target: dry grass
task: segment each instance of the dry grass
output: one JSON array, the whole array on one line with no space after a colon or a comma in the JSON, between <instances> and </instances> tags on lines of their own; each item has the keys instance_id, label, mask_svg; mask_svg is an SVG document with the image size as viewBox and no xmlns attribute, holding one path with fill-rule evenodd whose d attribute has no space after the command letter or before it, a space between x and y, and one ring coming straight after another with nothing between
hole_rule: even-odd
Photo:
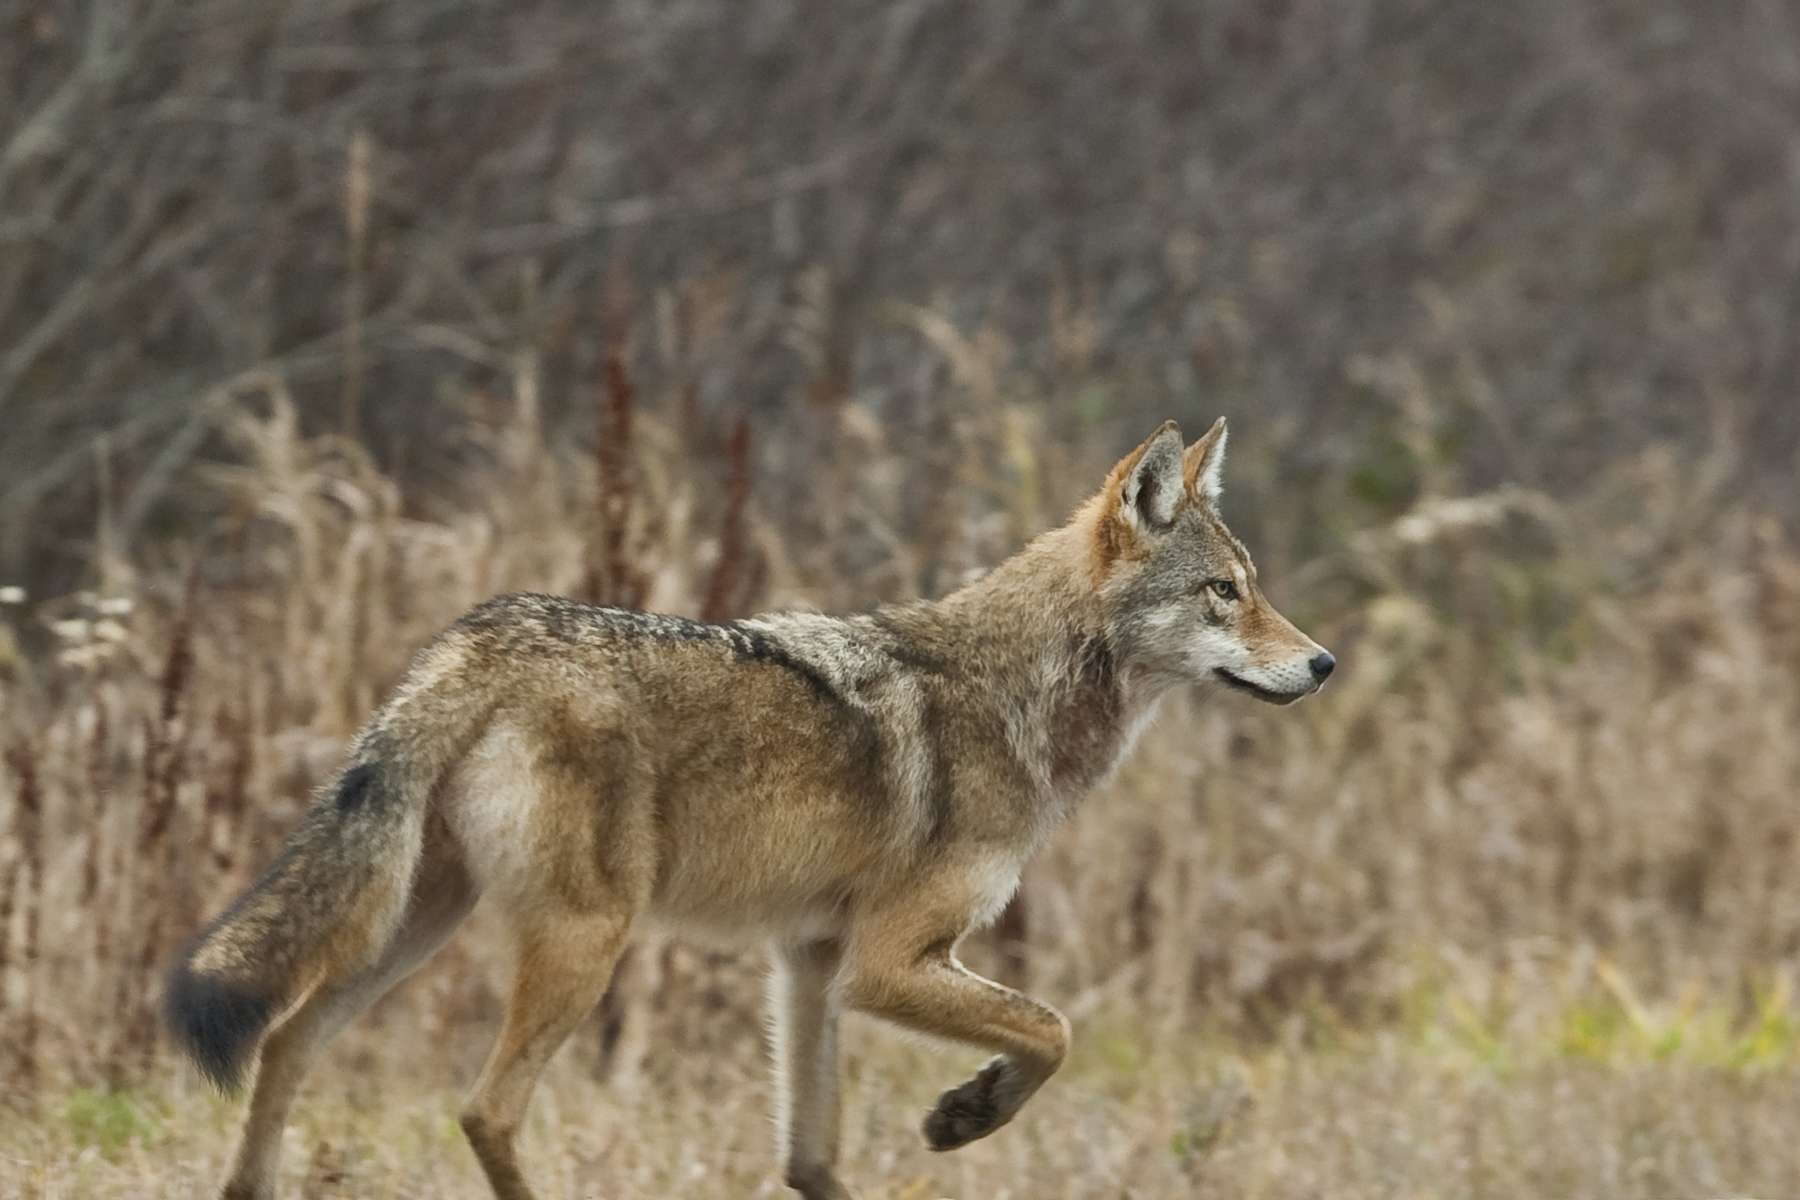
<instances>
[{"instance_id":1,"label":"dry grass","mask_svg":"<svg viewBox=\"0 0 1800 1200\"><path fill-rule=\"evenodd\" d=\"M161 962L261 866L415 645L473 601L525 587L712 617L786 603L838 608L944 590L1062 513L1179 396L1190 433L1224 409L1236 422L1226 506L1277 600L1344 663L1321 701L1278 713L1219 695L1173 702L1126 772L1054 843L972 959L1072 1012L1078 1057L1012 1130L948 1159L921 1150L914 1118L969 1063L857 1028L846 1151L871 1198L1800 1196L1795 980L1800 977L1800 552L1796 500L1792 6L1661 0L1064 5L585 3L283 4L31 0L0 36L0 540L0 697L0 1197L197 1195L218 1175L238 1113L165 1053L154 1018ZM532 1118L533 1157L553 1195L772 1196L754 963L655 942L556 1065ZM481 920L334 1049L301 1109L288 1166L294 1196L480 1195L450 1117L495 1024L501 949Z\"/></svg>"},{"instance_id":2,"label":"dry grass","mask_svg":"<svg viewBox=\"0 0 1800 1200\"><path fill-rule=\"evenodd\" d=\"M867 1200L1177 1197L1600 1197L1792 1196L1800 1186L1800 1150L1786 1134L1794 1119L1794 1043L1753 1069L1724 1067L1686 1053L1656 1056L1622 1045L1610 1064L1520 1047L1524 1061L1500 1067L1447 1027L1420 1041L1392 1032L1329 1048L1268 1047L1245 1054L1197 1040L1151 1046L1129 1023L1092 1019L1069 1070L1006 1132L949 1157L926 1152L915 1131L919 1114L971 1057L908 1047L883 1029L858 1023L849 1050L845 1152ZM730 1198L786 1196L773 1167L761 1064L749 1045L700 1062L661 1052L662 1069L634 1083L595 1080L588 1053L563 1054L535 1101L525 1146L547 1196ZM477 1039L444 1043L446 1054L421 1061L417 1029L391 1008L374 1031L353 1032L330 1056L290 1132L283 1194L301 1197L486 1197L485 1186L459 1134L455 1078L476 1069ZM239 1111L186 1076L164 1075L142 1091L60 1093L0 1137L0 1168L24 1196L113 1198L201 1194L223 1173Z\"/></svg>"},{"instance_id":3,"label":"dry grass","mask_svg":"<svg viewBox=\"0 0 1800 1200\"><path fill-rule=\"evenodd\" d=\"M1791 880L1800 784L1800 558L1780 531L1655 451L1613 464L1571 498L1514 490L1460 496L1447 468L1399 516L1304 530L1265 510L1257 549L1271 590L1345 661L1344 677L1318 702L1278 714L1215 695L1174 701L1136 759L1030 870L1019 906L969 954L1066 1006L1078 1026L1078 1059L1011 1130L957 1157L931 1158L916 1141L915 1116L967 1064L864 1028L854 1041L846 1154L871 1197L1793 1195L1800 1189L1794 995L1800 926ZM508 402L469 409L470 477L434 496L403 498L354 442L302 436L275 379L227 410L231 453L188 482L218 516L205 535L102 561L94 593L0 608L0 687L6 755L0 814L1 1191L46 1196L190 1194L218 1175L236 1113L162 1053L152 1020L158 967L176 943L257 869L413 646L468 603L506 587L630 595L655 608L722 613L749 601L842 603L862 590L901 594L987 557L1073 501L1116 446L1060 446L996 384L989 405L955 420L948 465L898 462L857 408L832 413L836 502L810 532L760 509L749 486L748 428L696 436L679 401L637 399L616 362L605 401L607 453L558 444L536 425L535 380L521 367ZM635 955L632 983L556 1066L532 1119L533 1156L551 1195L773 1195L752 964L660 944ZM300 1114L289 1169L296 1196L479 1195L451 1114L494 1025L499 949L481 922L332 1052ZM1274 494L1275 451L1243 426L1233 479L1250 496ZM916 469L944 484L920 510L904 481Z\"/></svg>"}]
</instances>

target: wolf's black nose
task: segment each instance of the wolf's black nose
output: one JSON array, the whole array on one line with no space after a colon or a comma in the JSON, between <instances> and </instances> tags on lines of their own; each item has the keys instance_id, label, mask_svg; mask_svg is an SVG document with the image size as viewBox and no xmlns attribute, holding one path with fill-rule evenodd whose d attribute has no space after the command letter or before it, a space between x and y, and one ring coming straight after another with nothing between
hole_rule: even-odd
<instances>
[{"instance_id":1,"label":"wolf's black nose","mask_svg":"<svg viewBox=\"0 0 1800 1200\"><path fill-rule=\"evenodd\" d=\"M1335 658L1329 651L1321 651L1318 655L1311 659L1309 663L1310 668L1315 678L1322 682L1331 675L1335 667Z\"/></svg>"}]
</instances>

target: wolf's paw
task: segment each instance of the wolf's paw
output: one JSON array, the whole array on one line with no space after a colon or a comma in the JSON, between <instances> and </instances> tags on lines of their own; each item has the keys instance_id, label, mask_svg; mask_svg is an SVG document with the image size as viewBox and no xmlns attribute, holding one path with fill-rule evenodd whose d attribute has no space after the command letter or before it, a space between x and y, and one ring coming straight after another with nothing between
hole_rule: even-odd
<instances>
[{"instance_id":1,"label":"wolf's paw","mask_svg":"<svg viewBox=\"0 0 1800 1200\"><path fill-rule=\"evenodd\" d=\"M802 1200L856 1200L856 1194L843 1184L827 1166L797 1166L789 1168L785 1179L789 1187L800 1194Z\"/></svg>"},{"instance_id":2,"label":"wolf's paw","mask_svg":"<svg viewBox=\"0 0 1800 1200\"><path fill-rule=\"evenodd\" d=\"M935 1106L922 1123L922 1133L929 1147L935 1151L953 1150L989 1134L1009 1120L1016 1109L1016 1103L1009 1104L1014 1069L1003 1056L989 1062L970 1080L941 1094Z\"/></svg>"}]
</instances>

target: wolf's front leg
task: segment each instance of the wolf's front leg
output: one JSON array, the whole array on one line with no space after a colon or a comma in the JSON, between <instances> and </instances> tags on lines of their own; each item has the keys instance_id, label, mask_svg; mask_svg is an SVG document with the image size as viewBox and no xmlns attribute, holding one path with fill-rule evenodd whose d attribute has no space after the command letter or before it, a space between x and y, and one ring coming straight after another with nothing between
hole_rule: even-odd
<instances>
[{"instance_id":1,"label":"wolf's front leg","mask_svg":"<svg viewBox=\"0 0 1800 1200\"><path fill-rule=\"evenodd\" d=\"M963 930L954 911L933 922L915 911L885 926L862 927L851 941L843 991L847 1005L917 1031L990 1049L998 1054L971 1079L941 1095L921 1128L929 1147L941 1151L955 1149L1004 1126L1064 1061L1070 1041L1069 1021L1050 1006L967 970L954 956L953 945Z\"/></svg>"},{"instance_id":2,"label":"wolf's front leg","mask_svg":"<svg viewBox=\"0 0 1800 1200\"><path fill-rule=\"evenodd\" d=\"M841 960L841 945L833 940L775 947L769 995L777 1105L777 1143L787 1183L806 1200L851 1200L852 1195L834 1174L839 1144L837 1014L830 990Z\"/></svg>"}]
</instances>

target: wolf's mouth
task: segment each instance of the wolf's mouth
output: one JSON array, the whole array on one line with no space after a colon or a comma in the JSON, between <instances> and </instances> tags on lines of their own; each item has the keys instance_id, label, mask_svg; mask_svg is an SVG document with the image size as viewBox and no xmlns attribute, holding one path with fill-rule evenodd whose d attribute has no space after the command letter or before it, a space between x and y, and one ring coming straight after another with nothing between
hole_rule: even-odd
<instances>
[{"instance_id":1,"label":"wolf's mouth","mask_svg":"<svg viewBox=\"0 0 1800 1200\"><path fill-rule=\"evenodd\" d=\"M1233 689L1242 691L1264 702L1279 705L1291 704L1303 698L1309 692L1285 693L1266 688L1233 674L1223 668L1215 668L1215 675Z\"/></svg>"}]
</instances>

